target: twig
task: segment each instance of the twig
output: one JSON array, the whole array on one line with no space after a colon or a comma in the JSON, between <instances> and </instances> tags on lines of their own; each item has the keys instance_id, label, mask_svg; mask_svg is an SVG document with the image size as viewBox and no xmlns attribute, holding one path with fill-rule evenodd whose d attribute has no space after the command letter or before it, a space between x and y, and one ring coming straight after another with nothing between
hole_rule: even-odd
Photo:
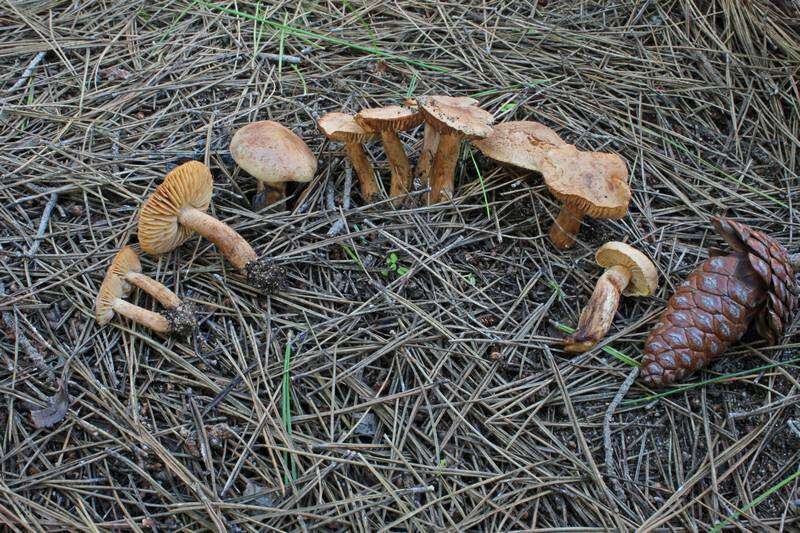
<instances>
[{"instance_id":1,"label":"twig","mask_svg":"<svg viewBox=\"0 0 800 533\"><path fill-rule=\"evenodd\" d=\"M271 53L257 53L258 57L269 61L280 62L291 64L299 64L302 62L302 58L298 56L292 55L283 55Z\"/></svg>"},{"instance_id":2,"label":"twig","mask_svg":"<svg viewBox=\"0 0 800 533\"><path fill-rule=\"evenodd\" d=\"M617 475L612 465L613 457L613 451L611 443L611 421L617 408L637 377L640 369L638 367L631 370L627 377L612 400L605 414L603 424L603 438L605 450L605 460L607 472L617 495L622 500L624 500L624 491Z\"/></svg>"},{"instance_id":3,"label":"twig","mask_svg":"<svg viewBox=\"0 0 800 533\"><path fill-rule=\"evenodd\" d=\"M348 160L345 163L345 169L344 195L342 208L344 212L350 208L350 198L352 182L352 178L353 172ZM341 212L340 217L332 226L326 234L331 237L340 233L342 229L346 226L346 221L343 212ZM333 187L331 184L331 191L329 199L329 208L333 209L333 196L332 191Z\"/></svg>"},{"instance_id":4,"label":"twig","mask_svg":"<svg viewBox=\"0 0 800 533\"><path fill-rule=\"evenodd\" d=\"M7 92L12 92L23 86L28 78L31 76L33 71L46 55L46 51L41 51L33 58L24 71L22 75Z\"/></svg>"},{"instance_id":5,"label":"twig","mask_svg":"<svg viewBox=\"0 0 800 533\"><path fill-rule=\"evenodd\" d=\"M30 341L24 332L19 329L17 322L11 311L3 311L0 315L7 334L12 340L16 340L20 347L36 368L42 372L47 380L51 382L55 380L55 375L53 371L49 366L40 352ZM0 296L6 296L5 288L0 282Z\"/></svg>"},{"instance_id":6,"label":"twig","mask_svg":"<svg viewBox=\"0 0 800 533\"><path fill-rule=\"evenodd\" d=\"M29 250L25 253L25 257L32 258L38 250L38 249L43 238L52 212L58 200L58 192L53 191L50 195L50 197L43 211L37 232L37 234Z\"/></svg>"}]
</instances>

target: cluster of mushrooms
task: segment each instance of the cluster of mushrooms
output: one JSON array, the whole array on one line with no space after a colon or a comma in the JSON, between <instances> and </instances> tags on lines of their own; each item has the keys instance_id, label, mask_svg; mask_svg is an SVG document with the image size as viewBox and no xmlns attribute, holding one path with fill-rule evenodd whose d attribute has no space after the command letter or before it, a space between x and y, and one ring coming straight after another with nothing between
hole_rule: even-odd
<instances>
[{"instance_id":1,"label":"cluster of mushrooms","mask_svg":"<svg viewBox=\"0 0 800 533\"><path fill-rule=\"evenodd\" d=\"M470 97L426 96L388 107L364 109L354 115L335 112L320 117L317 126L328 140L344 144L344 150L359 180L361 197L367 204L383 200L384 191L364 145L380 136L391 176L388 195L394 205L402 205L417 191L428 205L451 200L455 189L455 172L463 141L468 141L487 157L508 166L540 174L550 193L561 202L561 210L548 232L554 247L563 251L574 246L583 218L617 219L626 215L631 196L626 163L616 154L582 151L562 140L552 129L533 121L514 121L492 126L493 116ZM201 162L189 161L171 171L140 208L138 227L139 248L149 254L162 254L173 250L196 233L212 242L255 289L267 294L280 288L284 270L267 258L258 256L250 244L231 227L207 213L212 198L213 182L210 170ZM286 127L272 121L259 121L240 128L231 139L230 152L237 165L257 180L254 210L284 200L288 182L308 183L317 172L317 159L303 140ZM143 274L137 252L127 245L116 255L109 268L96 300L96 320L104 325L116 312L161 334L185 334L195 323L191 306L182 303L175 293ZM580 317L577 330L563 341L567 352L581 352L591 349L608 334L622 296L651 296L658 288L658 270L647 256L624 242L606 242L596 251L596 263L605 269ZM676 331L687 315L684 294L679 301L671 301L664 315L670 326L659 324L648 342L643 377L652 384L666 384L685 376L711 359L696 354L719 354L713 323L706 334ZM748 303L745 328L756 309L775 308L775 300L783 304L779 311L784 327L797 304L798 291L793 268L784 249L769 237L732 222L718 222L726 239L741 250L766 243L774 252L763 260L771 261L772 269L751 281L758 290ZM425 124L422 148L414 169L399 135ZM125 301L135 285L166 307L162 313L155 313ZM737 286L735 276L748 274L740 259L730 259L740 266L728 273L730 287ZM707 279L700 273L689 293L700 294ZM718 294L714 295L727 311L736 307ZM694 352L679 342L698 339ZM770 284L777 275L782 283L776 290ZM771 333L782 332L782 328L772 327Z\"/></svg>"}]
</instances>

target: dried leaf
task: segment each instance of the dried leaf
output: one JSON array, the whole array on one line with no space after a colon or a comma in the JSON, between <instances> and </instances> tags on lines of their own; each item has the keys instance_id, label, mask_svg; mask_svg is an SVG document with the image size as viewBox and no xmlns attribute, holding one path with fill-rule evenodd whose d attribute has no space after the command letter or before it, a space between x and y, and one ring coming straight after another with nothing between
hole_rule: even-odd
<instances>
[{"instance_id":1,"label":"dried leaf","mask_svg":"<svg viewBox=\"0 0 800 533\"><path fill-rule=\"evenodd\" d=\"M46 428L54 425L63 420L68 411L70 400L66 385L67 381L62 378L58 392L48 400L48 406L41 409L31 411L31 417L34 425L38 428Z\"/></svg>"}]
</instances>

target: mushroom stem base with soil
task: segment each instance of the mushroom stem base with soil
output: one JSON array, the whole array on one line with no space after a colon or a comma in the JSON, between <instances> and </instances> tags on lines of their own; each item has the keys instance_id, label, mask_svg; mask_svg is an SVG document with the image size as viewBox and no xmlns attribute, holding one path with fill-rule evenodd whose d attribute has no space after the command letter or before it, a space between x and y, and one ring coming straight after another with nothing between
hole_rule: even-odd
<instances>
[{"instance_id":1,"label":"mushroom stem base with soil","mask_svg":"<svg viewBox=\"0 0 800 533\"><path fill-rule=\"evenodd\" d=\"M610 328L619 304L622 292L630 282L632 275L630 270L622 266L615 266L606 270L603 275L599 278L592 295L586 306L581 313L577 329L574 333L565 339L565 352L583 352L591 348L604 338Z\"/></svg>"},{"instance_id":2,"label":"mushroom stem base with soil","mask_svg":"<svg viewBox=\"0 0 800 533\"><path fill-rule=\"evenodd\" d=\"M252 208L257 211L280 201L285 198L286 190L286 183L276 183L273 185L268 185L258 180L256 192L252 200Z\"/></svg>"},{"instance_id":3,"label":"mushroom stem base with soil","mask_svg":"<svg viewBox=\"0 0 800 533\"><path fill-rule=\"evenodd\" d=\"M171 324L167 318L160 314L148 310L130 303L118 297L112 304L113 311L125 317L134 322L147 327L159 333L167 334L172 332Z\"/></svg>"},{"instance_id":4,"label":"mushroom stem base with soil","mask_svg":"<svg viewBox=\"0 0 800 533\"><path fill-rule=\"evenodd\" d=\"M462 137L459 133L440 133L437 151L432 164L430 182L429 205L439 203L443 197L452 197L454 189L454 182L455 168L457 163Z\"/></svg>"},{"instance_id":5,"label":"mushroom stem base with soil","mask_svg":"<svg viewBox=\"0 0 800 533\"><path fill-rule=\"evenodd\" d=\"M345 151L359 179L361 194L365 202L370 203L379 198L380 193L372 166L361 143L355 142L345 143Z\"/></svg>"},{"instance_id":6,"label":"mushroom stem base with soil","mask_svg":"<svg viewBox=\"0 0 800 533\"><path fill-rule=\"evenodd\" d=\"M400 139L395 131L387 130L381 133L384 150L386 154L391 173L391 181L390 196L395 197L407 194L412 188L412 175L411 166ZM396 198L394 202L396 206L404 200L401 198Z\"/></svg>"},{"instance_id":7,"label":"mushroom stem base with soil","mask_svg":"<svg viewBox=\"0 0 800 533\"><path fill-rule=\"evenodd\" d=\"M549 231L549 235L551 240L556 247L560 249L567 249L573 246L576 241L576 236L582 223L585 214L568 205L564 205Z\"/></svg>"},{"instance_id":8,"label":"mushroom stem base with soil","mask_svg":"<svg viewBox=\"0 0 800 533\"><path fill-rule=\"evenodd\" d=\"M207 214L197 209L189 207L181 210L178 216L179 223L195 231L215 244L223 254L240 272L244 274L250 284L265 293L273 292L281 287L285 278L285 270L268 259L259 259L250 244L226 224Z\"/></svg>"}]
</instances>

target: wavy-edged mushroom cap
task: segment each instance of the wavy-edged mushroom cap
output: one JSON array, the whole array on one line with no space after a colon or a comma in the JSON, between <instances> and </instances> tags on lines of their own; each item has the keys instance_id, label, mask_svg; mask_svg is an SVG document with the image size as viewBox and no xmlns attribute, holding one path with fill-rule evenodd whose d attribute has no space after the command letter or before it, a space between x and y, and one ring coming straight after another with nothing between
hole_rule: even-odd
<instances>
[{"instance_id":1,"label":"wavy-edged mushroom cap","mask_svg":"<svg viewBox=\"0 0 800 533\"><path fill-rule=\"evenodd\" d=\"M211 172L204 164L197 161L190 161L177 167L168 173L163 181L144 203L139 213L138 238L142 251L153 254L165 253L180 245L192 235L193 231L179 223L178 215L183 208L192 207L200 211L207 211L211 201L213 185Z\"/></svg>"},{"instance_id":2,"label":"wavy-edged mushroom cap","mask_svg":"<svg viewBox=\"0 0 800 533\"><path fill-rule=\"evenodd\" d=\"M442 133L459 133L471 141L489 136L492 131L492 123L494 119L492 114L476 106L454 105L450 99L434 96L428 97L419 97L418 105L426 120L433 128Z\"/></svg>"},{"instance_id":3,"label":"wavy-edged mushroom cap","mask_svg":"<svg viewBox=\"0 0 800 533\"><path fill-rule=\"evenodd\" d=\"M546 149L555 146L567 145L554 130L540 123L532 121L510 121L494 126L490 135L482 139L473 141L473 145L486 156L499 162L534 171L541 171L542 157L546 155Z\"/></svg>"},{"instance_id":4,"label":"wavy-edged mushroom cap","mask_svg":"<svg viewBox=\"0 0 800 533\"><path fill-rule=\"evenodd\" d=\"M304 141L285 126L273 121L266 120L248 124L236 131L230 143L231 156L240 167L258 180L270 184L292 181L297 182L310 182L317 170L317 159Z\"/></svg>"},{"instance_id":5,"label":"wavy-edged mushroom cap","mask_svg":"<svg viewBox=\"0 0 800 533\"><path fill-rule=\"evenodd\" d=\"M597 264L606 269L616 266L623 266L633 274L627 286L622 293L627 296L649 296L655 293L658 286L658 272L652 261L643 253L629 245L618 241L612 241L604 244L597 250L595 257Z\"/></svg>"},{"instance_id":6,"label":"wavy-edged mushroom cap","mask_svg":"<svg viewBox=\"0 0 800 533\"><path fill-rule=\"evenodd\" d=\"M132 287L116 274L113 268L109 268L98 292L95 303L95 317L100 326L108 323L114 316L113 304L116 299L127 297L130 293Z\"/></svg>"},{"instance_id":7,"label":"wavy-edged mushroom cap","mask_svg":"<svg viewBox=\"0 0 800 533\"><path fill-rule=\"evenodd\" d=\"M364 109L355 115L355 121L365 129L377 132L386 131L406 131L414 128L422 123L423 118L418 109L407 107L394 105L378 108L372 108Z\"/></svg>"},{"instance_id":8,"label":"wavy-edged mushroom cap","mask_svg":"<svg viewBox=\"0 0 800 533\"><path fill-rule=\"evenodd\" d=\"M113 271L118 277L123 278L130 272L138 273L142 273L142 267L137 253L132 247L126 245L115 255L109 268L109 271Z\"/></svg>"},{"instance_id":9,"label":"wavy-edged mushroom cap","mask_svg":"<svg viewBox=\"0 0 800 533\"><path fill-rule=\"evenodd\" d=\"M355 142L364 142L374 137L375 133L364 128L356 122L354 116L346 113L334 112L326 114L319 119L317 125L319 130L329 139L336 142L350 143Z\"/></svg>"},{"instance_id":10,"label":"wavy-edged mushroom cap","mask_svg":"<svg viewBox=\"0 0 800 533\"><path fill-rule=\"evenodd\" d=\"M572 144L551 148L543 159L541 171L545 182L551 193L565 204L598 219L615 219L623 217L628 209L631 193L628 183L628 171L623 159L614 154L578 151Z\"/></svg>"}]
</instances>

